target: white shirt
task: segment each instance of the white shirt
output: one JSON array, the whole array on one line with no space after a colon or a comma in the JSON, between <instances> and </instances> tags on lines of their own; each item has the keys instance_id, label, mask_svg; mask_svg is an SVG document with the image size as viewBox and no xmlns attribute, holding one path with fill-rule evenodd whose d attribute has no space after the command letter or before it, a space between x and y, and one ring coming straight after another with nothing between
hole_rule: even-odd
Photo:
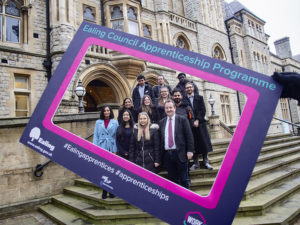
<instances>
[{"instance_id":1,"label":"white shirt","mask_svg":"<svg viewBox=\"0 0 300 225\"><path fill-rule=\"evenodd\" d=\"M192 94L193 95L189 95L188 97L191 103L191 104L193 108L193 103L194 95Z\"/></svg>"},{"instance_id":2,"label":"white shirt","mask_svg":"<svg viewBox=\"0 0 300 225\"><path fill-rule=\"evenodd\" d=\"M141 100L142 103L142 97L143 99L145 89L145 85L142 86L142 88L139 84L139 88L138 88Z\"/></svg>"},{"instance_id":3,"label":"white shirt","mask_svg":"<svg viewBox=\"0 0 300 225\"><path fill-rule=\"evenodd\" d=\"M174 149L176 149L175 138L175 113L171 119L172 119L172 129L173 143L174 143L172 147L170 149L168 141L169 135L168 129L169 127L169 120L170 120L168 116L167 119L165 129L165 135L164 146L165 150Z\"/></svg>"}]
</instances>

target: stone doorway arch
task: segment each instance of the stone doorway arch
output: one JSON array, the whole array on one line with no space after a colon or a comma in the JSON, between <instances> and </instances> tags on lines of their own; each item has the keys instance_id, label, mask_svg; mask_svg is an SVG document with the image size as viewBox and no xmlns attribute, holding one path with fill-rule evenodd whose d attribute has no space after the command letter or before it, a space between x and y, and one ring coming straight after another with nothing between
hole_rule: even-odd
<instances>
[{"instance_id":1,"label":"stone doorway arch","mask_svg":"<svg viewBox=\"0 0 300 225\"><path fill-rule=\"evenodd\" d=\"M86 94L84 98L85 104L85 112L99 111L100 107L104 105L110 105L113 109L117 110L122 103L125 97L130 97L130 86L126 78L117 71L113 66L106 64L96 64L91 66L82 72L78 79L82 80L83 85L86 89Z\"/></svg>"}]
</instances>

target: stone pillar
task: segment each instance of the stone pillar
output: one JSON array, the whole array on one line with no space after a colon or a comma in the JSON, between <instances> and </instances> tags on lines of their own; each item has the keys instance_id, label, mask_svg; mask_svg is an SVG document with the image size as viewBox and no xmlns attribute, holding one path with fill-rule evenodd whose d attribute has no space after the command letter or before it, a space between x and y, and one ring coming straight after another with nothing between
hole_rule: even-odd
<instances>
[{"instance_id":1,"label":"stone pillar","mask_svg":"<svg viewBox=\"0 0 300 225\"><path fill-rule=\"evenodd\" d=\"M209 130L211 138L212 139L219 139L223 138L223 137L220 127L219 116L217 115L210 115L212 116L208 116L209 122Z\"/></svg>"}]
</instances>

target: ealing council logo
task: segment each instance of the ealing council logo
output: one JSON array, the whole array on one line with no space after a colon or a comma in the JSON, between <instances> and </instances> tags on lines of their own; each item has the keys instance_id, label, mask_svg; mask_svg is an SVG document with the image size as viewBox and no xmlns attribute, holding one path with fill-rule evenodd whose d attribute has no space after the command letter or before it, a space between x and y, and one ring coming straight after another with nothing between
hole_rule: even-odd
<instances>
[{"instance_id":1,"label":"ealing council logo","mask_svg":"<svg viewBox=\"0 0 300 225\"><path fill-rule=\"evenodd\" d=\"M31 131L29 135L30 139L31 137L31 142L33 142L35 140L39 141L37 142L49 148L50 151L53 151L55 148L55 146L51 144L48 140L45 140L39 136L41 136L41 131L38 127L34 127Z\"/></svg>"},{"instance_id":2,"label":"ealing council logo","mask_svg":"<svg viewBox=\"0 0 300 225\"><path fill-rule=\"evenodd\" d=\"M206 225L206 222L204 218L200 213L201 212L188 212L186 216L183 224L186 225Z\"/></svg>"}]
</instances>

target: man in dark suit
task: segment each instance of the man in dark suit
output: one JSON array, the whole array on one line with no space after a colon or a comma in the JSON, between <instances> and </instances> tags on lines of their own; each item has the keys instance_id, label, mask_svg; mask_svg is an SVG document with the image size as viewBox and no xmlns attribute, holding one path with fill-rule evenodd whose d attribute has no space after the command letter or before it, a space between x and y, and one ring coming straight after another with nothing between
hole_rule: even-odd
<instances>
[{"instance_id":1,"label":"man in dark suit","mask_svg":"<svg viewBox=\"0 0 300 225\"><path fill-rule=\"evenodd\" d=\"M188 120L184 117L180 115L175 114L176 108L175 104L173 100L167 100L165 103L165 111L167 116L159 122L161 141L161 146L164 162L165 167L168 173L168 178L172 181L188 189L189 189L190 185L190 181L188 173L188 161L193 158L194 146L194 142L191 129Z\"/></svg>"},{"instance_id":2,"label":"man in dark suit","mask_svg":"<svg viewBox=\"0 0 300 225\"><path fill-rule=\"evenodd\" d=\"M166 84L165 83L164 76L162 75L158 75L157 77L157 81L158 85L155 85L153 88L153 94L155 99L159 98L160 96L160 91L161 87L167 87L169 91L170 95L172 91L170 86Z\"/></svg>"},{"instance_id":3,"label":"man in dark suit","mask_svg":"<svg viewBox=\"0 0 300 225\"><path fill-rule=\"evenodd\" d=\"M151 85L147 83L145 78L143 75L139 75L137 78L138 85L134 88L132 95L132 98L135 111L136 110L138 110L141 104L141 101L144 95L149 95L152 101L154 100L153 93L153 91Z\"/></svg>"},{"instance_id":4,"label":"man in dark suit","mask_svg":"<svg viewBox=\"0 0 300 225\"><path fill-rule=\"evenodd\" d=\"M208 132L205 118L206 110L203 97L194 93L194 87L193 83L189 82L185 84L186 99L189 103L193 110L194 116L195 122L194 120L194 125L192 129L195 142L195 153L193 158L194 162L194 164L191 168L191 170L196 170L194 169L200 168L199 159L199 154L201 154L203 159L203 163L205 168L210 170L214 168L209 164L208 156L208 152L210 152L213 150L212 147L209 134Z\"/></svg>"}]
</instances>

